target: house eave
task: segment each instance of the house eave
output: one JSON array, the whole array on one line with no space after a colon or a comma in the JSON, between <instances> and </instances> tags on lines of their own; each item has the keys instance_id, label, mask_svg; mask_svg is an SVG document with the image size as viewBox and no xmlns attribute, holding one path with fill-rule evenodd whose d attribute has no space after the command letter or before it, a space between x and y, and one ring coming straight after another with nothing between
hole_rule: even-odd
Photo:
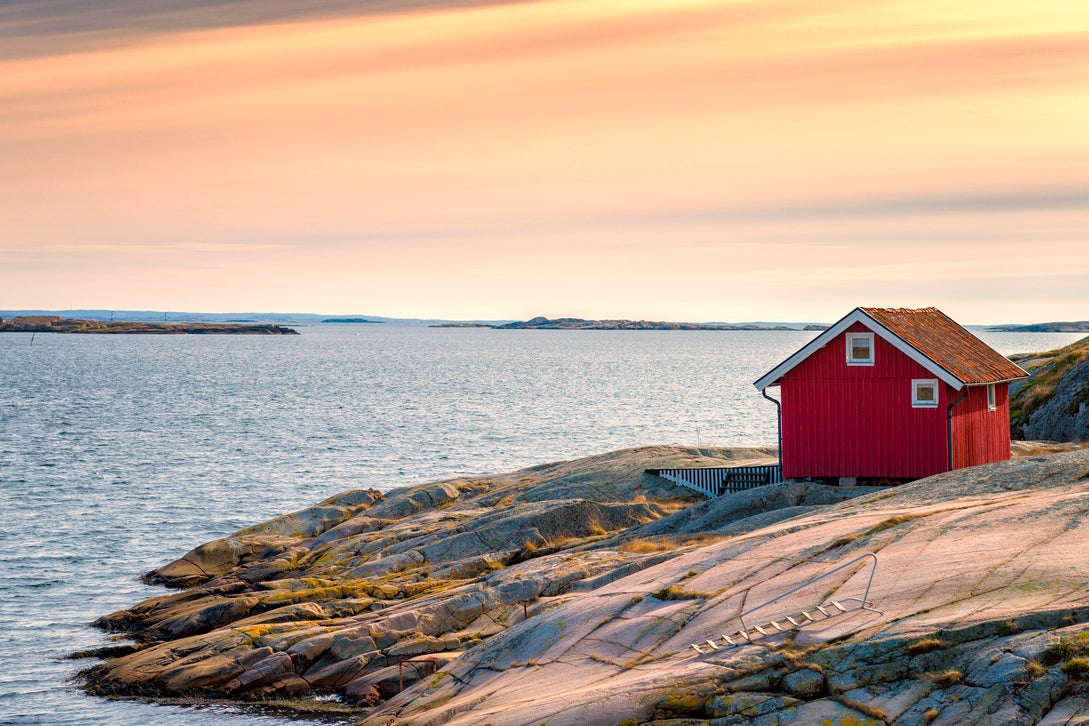
<instances>
[{"instance_id":1,"label":"house eave","mask_svg":"<svg viewBox=\"0 0 1089 726\"><path fill-rule=\"evenodd\" d=\"M975 387L1005 383L1009 383L1020 380L1024 380L1030 377L1030 375L1026 373L1026 375L990 381L964 383L965 387Z\"/></svg>"}]
</instances>

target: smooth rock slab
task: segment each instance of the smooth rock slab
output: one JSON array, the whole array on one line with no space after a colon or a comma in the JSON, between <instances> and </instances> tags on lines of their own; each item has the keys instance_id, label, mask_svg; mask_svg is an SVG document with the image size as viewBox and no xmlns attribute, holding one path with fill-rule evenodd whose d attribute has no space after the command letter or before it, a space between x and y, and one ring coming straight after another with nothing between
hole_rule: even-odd
<instances>
[{"instance_id":1,"label":"smooth rock slab","mask_svg":"<svg viewBox=\"0 0 1089 726\"><path fill-rule=\"evenodd\" d=\"M884 726L885 722L846 707L830 699L822 699L795 706L789 706L785 709L751 719L752 726L811 726L818 724L833 726Z\"/></svg>"},{"instance_id":2,"label":"smooth rock slab","mask_svg":"<svg viewBox=\"0 0 1089 726\"><path fill-rule=\"evenodd\" d=\"M787 674L781 679L781 687L789 693L799 698L806 699L812 699L823 694L826 688L825 678L821 672L809 669L804 669Z\"/></svg>"},{"instance_id":3,"label":"smooth rock slab","mask_svg":"<svg viewBox=\"0 0 1089 726\"><path fill-rule=\"evenodd\" d=\"M1080 724L1089 724L1089 700L1084 697L1064 699L1056 703L1037 724L1037 726L1074 726Z\"/></svg>"}]
</instances>

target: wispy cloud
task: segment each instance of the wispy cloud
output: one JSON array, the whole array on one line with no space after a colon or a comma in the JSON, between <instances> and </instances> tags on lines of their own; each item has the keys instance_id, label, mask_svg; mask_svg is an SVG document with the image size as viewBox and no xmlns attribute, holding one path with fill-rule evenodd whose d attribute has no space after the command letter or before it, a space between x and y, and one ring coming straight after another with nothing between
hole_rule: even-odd
<instances>
[{"instance_id":1,"label":"wispy cloud","mask_svg":"<svg viewBox=\"0 0 1089 726\"><path fill-rule=\"evenodd\" d=\"M1030 246L1042 264L1079 255L1089 217L1089 22L1081 1L919 3L888 0L638 0L300 2L103 0L92 14L74 0L18 0L0 7L0 256L35 261L33 276L0 263L0 304L27 307L24 296L55 290L177 296L179 308L195 286L176 270L200 263L210 287L269 308L378 309L424 315L455 303L469 317L505 317L497 301L524 299L530 311L562 290L610 313L690 319L768 318L768 305L811 305L814 291L832 316L873 278L888 278L890 292L941 294L925 267L897 266L920 251L966 269L985 253L1003 266L986 270L994 280L1016 271L1017 250ZM693 280L692 289L653 298L663 310L633 310L662 278ZM81 263L101 278L134 266L152 283L139 287L120 274L104 282L79 278Z\"/></svg>"},{"instance_id":2,"label":"wispy cloud","mask_svg":"<svg viewBox=\"0 0 1089 726\"><path fill-rule=\"evenodd\" d=\"M696 219L733 219L746 221L819 220L883 217L921 217L970 214L995 215L1008 215L1032 212L1075 210L1089 210L1089 185L1082 187L1048 189L1026 188L1012 188L982 191L963 191L948 193L840 198L827 198L823 200L800 203L783 202L772 206L741 208L724 207L716 210L697 210L680 216Z\"/></svg>"},{"instance_id":3,"label":"wispy cloud","mask_svg":"<svg viewBox=\"0 0 1089 726\"><path fill-rule=\"evenodd\" d=\"M442 9L468 8L533 1L529 0L338 0L95 0L93 9L83 0L6 0L0 7L0 39L7 39L0 47L0 57L39 56L116 44L150 34L158 35L178 32L293 22L319 18L371 16Z\"/></svg>"}]
</instances>

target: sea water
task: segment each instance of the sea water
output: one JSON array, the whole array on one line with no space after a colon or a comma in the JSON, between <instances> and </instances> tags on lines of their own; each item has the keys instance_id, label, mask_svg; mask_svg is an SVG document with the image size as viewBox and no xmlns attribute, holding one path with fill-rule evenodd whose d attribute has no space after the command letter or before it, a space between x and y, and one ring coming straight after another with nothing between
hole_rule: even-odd
<instances>
[{"instance_id":1,"label":"sea water","mask_svg":"<svg viewBox=\"0 0 1089 726\"><path fill-rule=\"evenodd\" d=\"M299 336L35 335L0 334L0 724L268 724L288 722L284 715L217 706L189 707L89 698L68 680L93 661L61 660L67 653L108 644L107 636L89 625L94 618L166 591L139 583L139 575L180 556L196 545L353 487L391 488L459 475L492 473L646 444L771 445L776 439L775 409L750 384L816 335L805 332L633 331L506 331L379 325L301 326ZM981 334L1006 354L1060 347L1078 335Z\"/></svg>"}]
</instances>

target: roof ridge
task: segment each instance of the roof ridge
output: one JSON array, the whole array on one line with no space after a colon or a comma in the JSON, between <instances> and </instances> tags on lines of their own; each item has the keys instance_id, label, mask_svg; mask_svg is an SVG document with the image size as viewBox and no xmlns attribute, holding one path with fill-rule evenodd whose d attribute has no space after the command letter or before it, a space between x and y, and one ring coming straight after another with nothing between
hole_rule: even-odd
<instances>
[{"instance_id":1,"label":"roof ridge","mask_svg":"<svg viewBox=\"0 0 1089 726\"><path fill-rule=\"evenodd\" d=\"M921 313L925 312L929 313L936 312L943 312L936 307L932 306L918 308L907 308L893 307L889 308L885 307L870 307L862 306L859 308L865 311L900 312L901 313Z\"/></svg>"},{"instance_id":2,"label":"roof ridge","mask_svg":"<svg viewBox=\"0 0 1089 726\"><path fill-rule=\"evenodd\" d=\"M755 383L760 389L777 383L780 378L835 336L845 332L850 325L856 322L868 327L875 325L903 352L934 373L958 390L965 385L979 385L1013 380L1026 377L1026 372L936 307L914 308L881 308L860 306L833 325Z\"/></svg>"}]
</instances>

